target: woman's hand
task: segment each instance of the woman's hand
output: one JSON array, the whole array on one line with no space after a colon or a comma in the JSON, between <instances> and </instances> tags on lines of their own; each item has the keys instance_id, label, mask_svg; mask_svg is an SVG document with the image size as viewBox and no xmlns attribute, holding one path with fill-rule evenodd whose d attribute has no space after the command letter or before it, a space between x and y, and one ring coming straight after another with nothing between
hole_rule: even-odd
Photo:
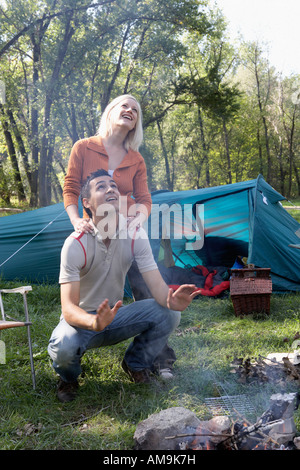
<instances>
[{"instance_id":1,"label":"woman's hand","mask_svg":"<svg viewBox=\"0 0 300 470\"><path fill-rule=\"evenodd\" d=\"M90 233L93 232L93 227L91 223L90 219L82 218L77 218L72 222L75 231L80 233L82 232L86 233Z\"/></svg>"},{"instance_id":2,"label":"woman's hand","mask_svg":"<svg viewBox=\"0 0 300 470\"><path fill-rule=\"evenodd\" d=\"M138 228L141 227L147 218L145 214L141 212L139 212L134 216L129 216L128 219L128 229L133 231Z\"/></svg>"},{"instance_id":3,"label":"woman's hand","mask_svg":"<svg viewBox=\"0 0 300 470\"><path fill-rule=\"evenodd\" d=\"M89 218L84 218L80 217L78 210L78 207L74 204L72 204L66 207L66 208L70 221L73 226L75 231L80 233L83 232L87 233L93 231L93 227Z\"/></svg>"}]
</instances>

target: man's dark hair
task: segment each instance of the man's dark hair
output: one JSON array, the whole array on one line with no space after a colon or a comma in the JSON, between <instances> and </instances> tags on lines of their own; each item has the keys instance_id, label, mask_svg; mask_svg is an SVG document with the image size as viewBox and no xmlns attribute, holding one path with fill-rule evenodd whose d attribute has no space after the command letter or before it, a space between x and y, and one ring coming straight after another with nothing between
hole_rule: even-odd
<instances>
[{"instance_id":1,"label":"man's dark hair","mask_svg":"<svg viewBox=\"0 0 300 470\"><path fill-rule=\"evenodd\" d=\"M83 200L84 198L88 199L90 196L90 182L94 179L98 177L105 176L110 176L108 172L102 168L91 173L85 181L82 186L81 191L81 196L80 194L82 205L83 205ZM87 208L83 206L85 209L85 210L91 219L92 214L90 210L90 209Z\"/></svg>"}]
</instances>

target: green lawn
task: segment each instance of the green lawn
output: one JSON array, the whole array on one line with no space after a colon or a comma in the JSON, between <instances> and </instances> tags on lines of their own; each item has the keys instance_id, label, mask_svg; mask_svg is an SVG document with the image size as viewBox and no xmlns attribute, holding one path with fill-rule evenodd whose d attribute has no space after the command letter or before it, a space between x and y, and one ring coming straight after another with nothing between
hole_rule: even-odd
<instances>
[{"instance_id":1,"label":"green lawn","mask_svg":"<svg viewBox=\"0 0 300 470\"><path fill-rule=\"evenodd\" d=\"M73 403L61 404L55 394L57 378L52 368L47 352L48 339L60 316L59 288L55 285L33 286L33 291L28 296L30 315L33 322L32 334L37 382L36 391L32 389L25 329L3 330L0 339L6 343L6 364L0 364L0 390L1 402L0 425L0 450L24 449L63 450L122 450L133 449L133 436L137 423L147 418L151 414L170 407L183 406L195 412L201 420L211 417L205 403L205 398L215 397L219 392L220 385L231 395L246 394L259 416L266 409L270 395L279 391L280 385L275 381L262 384L258 382L240 383L238 375L230 373L230 364L235 357L252 358L274 352L291 352L294 336L300 329L300 295L273 295L271 299L271 312L269 316L264 314L250 315L243 318L236 317L230 298L216 299L206 298L196 299L182 315L181 324L171 338L170 343L177 353L176 379L170 384L137 385L130 382L120 366L128 342L111 347L87 352L82 361L84 373L80 380L80 390L77 398ZM10 309L22 310L22 296L6 296ZM293 381L284 383L286 391L296 391L298 383ZM300 415L296 412L296 423L300 432ZM1 282L1 286L12 287L11 283Z\"/></svg>"}]
</instances>

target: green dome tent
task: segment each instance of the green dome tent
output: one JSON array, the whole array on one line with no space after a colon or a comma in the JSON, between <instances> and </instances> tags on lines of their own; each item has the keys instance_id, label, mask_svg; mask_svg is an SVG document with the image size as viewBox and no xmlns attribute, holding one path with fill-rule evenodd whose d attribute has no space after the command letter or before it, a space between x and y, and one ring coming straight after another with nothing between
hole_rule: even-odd
<instances>
[{"instance_id":1,"label":"green dome tent","mask_svg":"<svg viewBox=\"0 0 300 470\"><path fill-rule=\"evenodd\" d=\"M232 266L236 256L244 256L257 267L270 267L274 291L300 291L300 251L294 247L300 244L300 224L283 208L281 202L286 199L276 191L259 175L257 179L244 182L196 190L171 192L167 191L159 191L152 194L153 208L146 227L156 261L162 257L164 247L168 245L169 251L176 266L183 268L201 265L208 266ZM3 280L18 280L32 283L39 282L58 282L60 251L65 239L73 230L62 203L31 211L0 218L0 275Z\"/></svg>"}]
</instances>

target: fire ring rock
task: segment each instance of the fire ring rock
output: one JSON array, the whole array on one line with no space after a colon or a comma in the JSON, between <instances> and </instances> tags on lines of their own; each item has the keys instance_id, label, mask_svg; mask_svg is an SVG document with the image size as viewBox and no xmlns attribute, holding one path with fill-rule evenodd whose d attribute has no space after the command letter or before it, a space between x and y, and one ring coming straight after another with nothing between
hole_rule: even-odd
<instances>
[{"instance_id":1,"label":"fire ring rock","mask_svg":"<svg viewBox=\"0 0 300 470\"><path fill-rule=\"evenodd\" d=\"M138 424L134 435L135 443L135 450L175 450L181 438L171 439L166 439L166 437L178 435L187 432L187 429L191 429L195 430L201 422L194 413L182 407L173 407L152 415L148 418Z\"/></svg>"}]
</instances>

